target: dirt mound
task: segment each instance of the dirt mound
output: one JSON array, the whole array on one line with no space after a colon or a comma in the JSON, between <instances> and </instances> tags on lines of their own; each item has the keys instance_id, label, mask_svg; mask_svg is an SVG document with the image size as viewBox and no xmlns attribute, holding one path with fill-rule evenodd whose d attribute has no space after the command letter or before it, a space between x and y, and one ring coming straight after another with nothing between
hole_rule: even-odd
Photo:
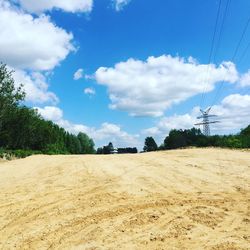
<instances>
[{"instance_id":1,"label":"dirt mound","mask_svg":"<svg viewBox=\"0 0 250 250\"><path fill-rule=\"evenodd\" d=\"M246 152L217 149L189 149L181 150L132 155L86 156L33 156L25 159L0 163L0 249L134 249L250 249L250 153Z\"/></svg>"}]
</instances>

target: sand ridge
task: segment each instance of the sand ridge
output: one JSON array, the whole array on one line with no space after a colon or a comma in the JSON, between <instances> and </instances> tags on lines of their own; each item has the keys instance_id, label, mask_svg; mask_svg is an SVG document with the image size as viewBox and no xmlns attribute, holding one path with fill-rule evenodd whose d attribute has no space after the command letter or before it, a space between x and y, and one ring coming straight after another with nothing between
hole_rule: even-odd
<instances>
[{"instance_id":1,"label":"sand ridge","mask_svg":"<svg viewBox=\"0 0 250 250\"><path fill-rule=\"evenodd\" d=\"M250 249L250 153L236 150L216 149L189 149L131 155L114 155L48 156L39 155L20 160L0 163L0 249L181 249Z\"/></svg>"}]
</instances>

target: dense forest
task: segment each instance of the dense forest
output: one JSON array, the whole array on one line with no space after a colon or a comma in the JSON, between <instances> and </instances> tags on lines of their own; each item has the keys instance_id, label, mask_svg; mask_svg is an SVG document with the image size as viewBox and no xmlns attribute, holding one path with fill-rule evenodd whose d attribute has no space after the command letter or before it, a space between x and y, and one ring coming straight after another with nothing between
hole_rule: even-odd
<instances>
[{"instance_id":1,"label":"dense forest","mask_svg":"<svg viewBox=\"0 0 250 250\"><path fill-rule=\"evenodd\" d=\"M45 120L40 116L36 110L27 107L21 104L25 97L22 84L19 88L15 87L14 79L12 77L12 72L7 69L6 65L0 63L0 150L0 155L8 151L21 157L34 153L59 154L88 154L95 153L94 144L93 140L83 133L79 133L77 136L67 132L62 128L50 121Z\"/></svg>"},{"instance_id":2,"label":"dense forest","mask_svg":"<svg viewBox=\"0 0 250 250\"><path fill-rule=\"evenodd\" d=\"M144 151L149 152L149 151L164 150L174 149L188 147L216 147L239 148L250 148L250 125L244 129L242 129L240 133L235 135L222 135L224 136L219 135L207 136L203 135L200 130L195 128L183 130L177 130L175 129L170 131L168 136L164 140L163 144L158 147L155 141L152 137L146 137L145 142Z\"/></svg>"}]
</instances>

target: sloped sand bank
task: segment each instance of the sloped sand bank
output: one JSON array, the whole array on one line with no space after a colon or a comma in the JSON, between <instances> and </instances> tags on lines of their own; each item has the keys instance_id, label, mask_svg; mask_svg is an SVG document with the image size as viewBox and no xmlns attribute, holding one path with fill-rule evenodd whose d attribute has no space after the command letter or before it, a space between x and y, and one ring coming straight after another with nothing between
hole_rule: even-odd
<instances>
[{"instance_id":1,"label":"sloped sand bank","mask_svg":"<svg viewBox=\"0 0 250 250\"><path fill-rule=\"evenodd\" d=\"M0 162L0 249L212 249L232 250L237 249L250 249L250 152L246 152L218 149L188 149L181 150L133 155L87 156L33 156L25 159L8 162Z\"/></svg>"}]
</instances>

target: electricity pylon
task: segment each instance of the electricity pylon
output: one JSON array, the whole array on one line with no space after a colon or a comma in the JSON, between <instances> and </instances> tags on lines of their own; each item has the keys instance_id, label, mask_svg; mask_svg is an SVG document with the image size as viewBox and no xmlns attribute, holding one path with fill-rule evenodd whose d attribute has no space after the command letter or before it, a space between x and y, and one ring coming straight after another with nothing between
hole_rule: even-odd
<instances>
[{"instance_id":1,"label":"electricity pylon","mask_svg":"<svg viewBox=\"0 0 250 250\"><path fill-rule=\"evenodd\" d=\"M211 107L206 110L207 111L200 109L200 110L202 114L202 115L197 117L197 119L203 119L202 122L195 124L196 125L203 125L203 134L206 136L210 136L210 128L209 124L216 123L220 122L218 121L209 121L209 118L212 117L216 117L216 115L209 115L209 113L211 109Z\"/></svg>"}]
</instances>

